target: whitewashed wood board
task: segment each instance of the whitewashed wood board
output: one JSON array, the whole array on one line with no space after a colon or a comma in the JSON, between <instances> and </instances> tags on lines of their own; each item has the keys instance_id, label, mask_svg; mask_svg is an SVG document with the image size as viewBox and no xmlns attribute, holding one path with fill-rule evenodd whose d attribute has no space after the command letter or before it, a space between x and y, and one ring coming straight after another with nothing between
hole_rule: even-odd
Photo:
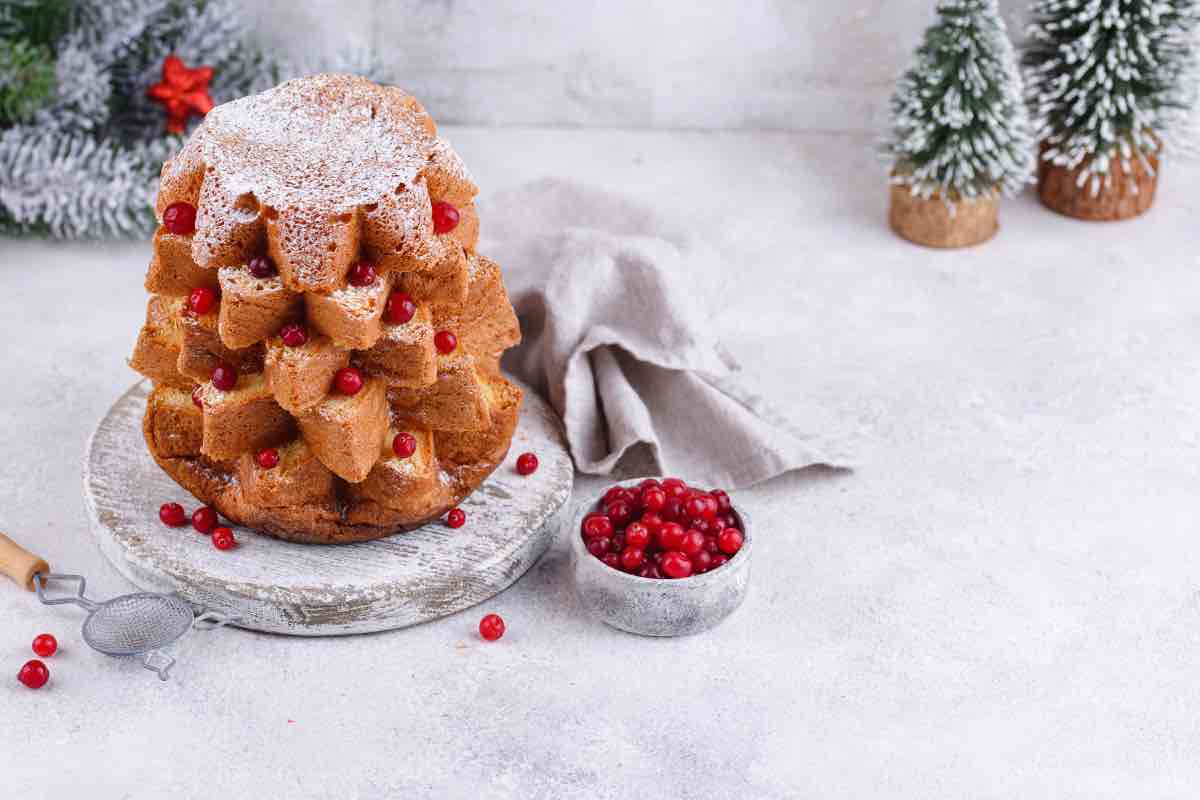
<instances>
[{"instance_id":1,"label":"whitewashed wood board","mask_svg":"<svg viewBox=\"0 0 1200 800\"><path fill-rule=\"evenodd\" d=\"M516 581L543 555L563 522L573 483L573 470L558 417L529 387L508 458L462 506L468 517L467 525L454 531L437 521L416 530L370 542L341 545L307 545L286 542L242 528L235 530L241 546L223 553L191 528L167 528L156 516L162 502L177 501L190 511L199 504L155 465L142 441L141 420L149 384L139 383L126 392L103 418L89 442L84 465L84 493L93 532L104 554L122 574L143 590L177 592L193 604L237 617L239 627L283 634L317 636L372 632L409 626L445 616L487 600ZM515 458L524 451L536 452L541 466L531 477L516 474Z\"/></svg>"}]
</instances>

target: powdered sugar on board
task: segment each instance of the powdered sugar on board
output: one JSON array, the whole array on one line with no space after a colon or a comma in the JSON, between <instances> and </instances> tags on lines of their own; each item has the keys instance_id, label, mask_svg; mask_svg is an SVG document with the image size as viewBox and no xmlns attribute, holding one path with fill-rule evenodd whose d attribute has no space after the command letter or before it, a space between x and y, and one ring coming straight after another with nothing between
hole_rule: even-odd
<instances>
[{"instance_id":1,"label":"powdered sugar on board","mask_svg":"<svg viewBox=\"0 0 1200 800\"><path fill-rule=\"evenodd\" d=\"M455 531L436 521L418 530L371 542L331 546L288 543L238 528L239 548L224 553L190 528L166 528L157 517L160 503L178 501L189 511L199 505L153 463L142 442L140 426L149 384L139 383L119 399L95 430L84 460L84 492L95 536L106 557L140 589L177 592L195 604L241 618L240 627L284 634L315 636L370 632L405 627L441 617L485 601L516 581L547 549L561 524L573 482L573 467L565 449L560 422L549 406L527 387L519 424L508 457L482 487L462 504L468 523ZM526 450L537 453L541 467L530 476L519 476L514 468L517 456Z\"/></svg>"}]
</instances>

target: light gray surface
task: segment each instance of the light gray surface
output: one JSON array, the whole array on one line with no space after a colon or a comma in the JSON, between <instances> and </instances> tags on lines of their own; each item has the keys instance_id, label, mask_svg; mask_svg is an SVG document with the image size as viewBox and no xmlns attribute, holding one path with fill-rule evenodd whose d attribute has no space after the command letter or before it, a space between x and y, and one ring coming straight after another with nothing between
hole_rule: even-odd
<instances>
[{"instance_id":1,"label":"light gray surface","mask_svg":"<svg viewBox=\"0 0 1200 800\"><path fill-rule=\"evenodd\" d=\"M550 547L567 513L574 472L557 416L547 403L528 391L507 458L477 491L461 504L470 525L452 531L439 519L404 535L334 547L318 547L286 542L247 530L238 533L238 548L223 553L189 529L166 528L158 518L158 506L145 500L149 495L194 509L196 501L157 466L142 443L142 421L150 384L143 380L124 393L98 425L85 458L83 482L91 529L101 550L119 571L140 588L157 592L176 592L199 608L218 612L243 629L303 636L323 636L391 630L430 621L489 600L524 575ZM538 452L540 468L530 476L518 476L514 466L519 453Z\"/></svg>"},{"instance_id":2,"label":"light gray surface","mask_svg":"<svg viewBox=\"0 0 1200 800\"><path fill-rule=\"evenodd\" d=\"M564 3L559 0L248 0L245 4L256 31L271 47L300 56L335 52L353 42L372 45L396 74L397 82L420 97L438 121L475 124L851 130L876 129L895 79L933 16L935 0L618 0ZM1000 0L1015 37L1020 37L1027 0Z\"/></svg>"},{"instance_id":3,"label":"light gray surface","mask_svg":"<svg viewBox=\"0 0 1200 800\"><path fill-rule=\"evenodd\" d=\"M355 638L307 640L226 630L181 655L184 667L164 686L81 646L72 609L55 613L12 586L0 590L0 744L6 794L112 798L287 796L494 798L637 797L1167 798L1191 796L1200 777L1200 552L1194 512L1200 481L1200 197L1200 169L1168 163L1158 206L1147 218L1108 227L1053 217L1029 195L1004 205L1001 234L981 250L931 253L898 241L884 226L885 187L864 136L450 130L448 134L489 192L554 173L628 190L704 227L729 254L728 271L696 281L726 306L713 320L729 347L781 405L852 419L865 436L856 474L790 476L748 492L759 537L748 600L723 624L701 636L662 640L631 637L588 619L572 598L563 541L515 587L478 609L404 631ZM129 589L96 550L86 530L77 466L86 435L131 378L124 364L145 302L141 282L149 246L6 244L0 246L0 340L7 342L5 391L1 397L0 527L41 550L53 565L88 574L99 597ZM11 679L43 629L64 643L47 690L31 693ZM505 616L509 633L495 645L478 640L476 622L489 610Z\"/></svg>"}]
</instances>

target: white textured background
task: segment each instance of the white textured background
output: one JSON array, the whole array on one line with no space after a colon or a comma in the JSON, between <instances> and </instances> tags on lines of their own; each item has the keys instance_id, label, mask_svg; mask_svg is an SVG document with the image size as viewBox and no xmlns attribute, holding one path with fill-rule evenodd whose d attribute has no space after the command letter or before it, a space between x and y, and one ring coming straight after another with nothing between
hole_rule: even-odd
<instances>
[{"instance_id":1,"label":"white textured background","mask_svg":"<svg viewBox=\"0 0 1200 800\"><path fill-rule=\"evenodd\" d=\"M477 0L251 0L245 5L262 37L271 44L301 55L334 51L348 41L372 44L397 71L398 83L422 100L440 123L641 127L811 129L833 131L876 128L894 81L932 17L933 0L612 0L606 2L543 0L488 2ZM1021 33L1025 1L1001 0L1014 37Z\"/></svg>"}]
</instances>

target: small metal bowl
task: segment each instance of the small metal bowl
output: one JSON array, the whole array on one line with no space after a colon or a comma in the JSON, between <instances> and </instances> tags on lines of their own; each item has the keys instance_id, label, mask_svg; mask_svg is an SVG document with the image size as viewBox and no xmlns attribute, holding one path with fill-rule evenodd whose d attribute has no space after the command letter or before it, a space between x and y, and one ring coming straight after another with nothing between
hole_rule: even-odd
<instances>
[{"instance_id":1,"label":"small metal bowl","mask_svg":"<svg viewBox=\"0 0 1200 800\"><path fill-rule=\"evenodd\" d=\"M742 528L744 539L743 547L722 566L709 572L682 579L656 579L644 578L609 567L587 551L580 531L583 518L594 511L598 498L577 506L569 532L575 593L582 605L593 615L612 627L640 635L666 637L694 634L713 628L740 606L747 593L754 540L748 517L735 496L731 495L734 513ZM645 477L616 484L624 487L636 487Z\"/></svg>"}]
</instances>

